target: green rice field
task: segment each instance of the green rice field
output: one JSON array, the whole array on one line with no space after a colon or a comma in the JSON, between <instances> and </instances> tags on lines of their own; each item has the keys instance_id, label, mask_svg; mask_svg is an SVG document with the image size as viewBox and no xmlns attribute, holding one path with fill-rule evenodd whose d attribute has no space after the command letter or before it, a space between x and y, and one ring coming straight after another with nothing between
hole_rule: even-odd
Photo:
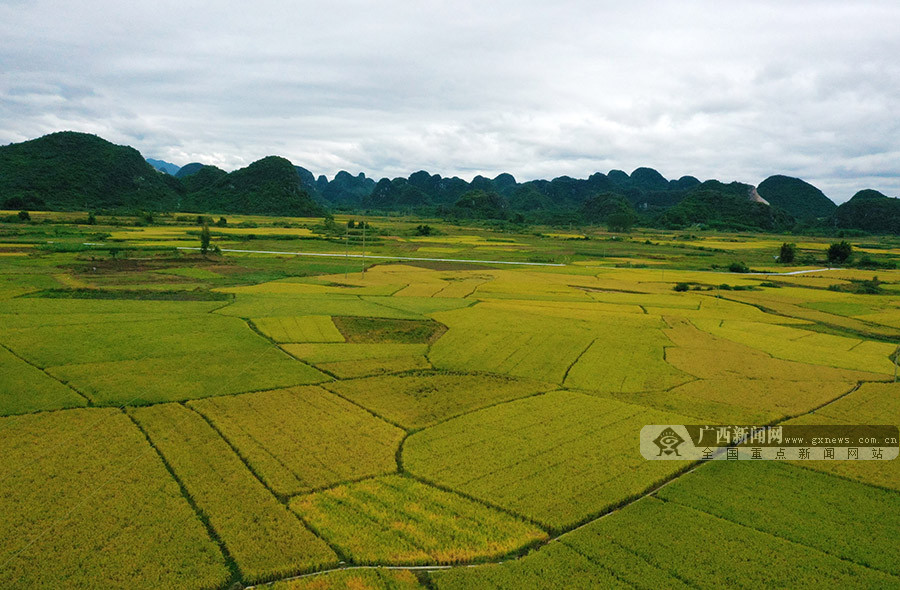
<instances>
[{"instance_id":1,"label":"green rice field","mask_svg":"<svg viewBox=\"0 0 900 590\"><path fill-rule=\"evenodd\" d=\"M0 588L374 589L807 588L900 588L900 461L649 461L640 454L638 435L644 424L900 424L900 388L895 367L900 336L900 269L878 268L881 293L859 294L851 288L874 274L864 269L773 264L781 238L698 230L689 236L658 230L611 234L596 228L490 228L431 221L433 236L413 235L421 219L372 217L371 260L341 256L360 247L323 233L319 220L246 217L257 228L218 228L211 239L225 254L176 249L198 246L197 227L166 215L140 227L128 218L80 226L70 214L41 213L33 223L5 223L1 229L0 293ZM737 259L762 272L812 271L789 275L724 272ZM803 252L824 259L828 239L808 237ZM868 248L883 263L900 262L900 250Z\"/></svg>"}]
</instances>

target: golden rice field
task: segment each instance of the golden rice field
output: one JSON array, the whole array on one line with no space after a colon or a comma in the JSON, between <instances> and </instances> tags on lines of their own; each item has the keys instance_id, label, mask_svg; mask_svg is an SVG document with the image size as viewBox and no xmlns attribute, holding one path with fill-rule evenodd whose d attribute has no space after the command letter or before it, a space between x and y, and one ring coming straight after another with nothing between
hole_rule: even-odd
<instances>
[{"instance_id":1,"label":"golden rice field","mask_svg":"<svg viewBox=\"0 0 900 590\"><path fill-rule=\"evenodd\" d=\"M98 216L97 226L78 226L76 214L36 213L32 224L3 224L0 236L0 588L320 589L643 588L899 588L900 462L720 462L648 461L639 454L638 432L648 424L900 424L900 386L895 377L900 331L900 269L823 268L828 238L644 231L615 236L594 228L537 228L526 233L429 222L435 235L415 236L418 219L374 218L369 254L386 258L360 259L361 246L325 232L320 220L236 216L212 234L223 255L174 248L199 246L199 229L186 214L162 215L154 226L114 225L112 217ZM888 266L900 257L893 240L868 236L857 248ZM783 241L794 241L816 265L779 267L771 257ZM755 270L801 274L737 274L723 271L738 260ZM879 293L853 292L876 273Z\"/></svg>"},{"instance_id":2,"label":"golden rice field","mask_svg":"<svg viewBox=\"0 0 900 590\"><path fill-rule=\"evenodd\" d=\"M345 554L360 563L399 563L416 564L439 563L462 563L474 560L502 556L520 547L547 538L544 531L511 515L492 509L480 503L400 475L390 475L344 485L308 495L294 497L290 506L319 534L342 549Z\"/></svg>"}]
</instances>

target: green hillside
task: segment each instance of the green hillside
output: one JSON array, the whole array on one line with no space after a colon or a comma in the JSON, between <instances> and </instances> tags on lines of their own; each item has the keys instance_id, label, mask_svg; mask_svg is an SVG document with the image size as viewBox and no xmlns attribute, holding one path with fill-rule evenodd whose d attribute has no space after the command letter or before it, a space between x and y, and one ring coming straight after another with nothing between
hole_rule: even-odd
<instances>
[{"instance_id":1,"label":"green hillside","mask_svg":"<svg viewBox=\"0 0 900 590\"><path fill-rule=\"evenodd\" d=\"M713 228L724 229L785 230L793 226L795 220L791 215L780 208L751 200L751 186L735 182L727 184L716 181L706 181L695 188L683 199L660 215L657 221L662 227L679 228L702 224Z\"/></svg>"},{"instance_id":2,"label":"green hillside","mask_svg":"<svg viewBox=\"0 0 900 590\"><path fill-rule=\"evenodd\" d=\"M174 179L155 170L134 148L115 145L94 135L67 131L55 133L25 142L0 147L0 204L6 208L77 210L104 208L172 209L178 202L177 188Z\"/></svg>"},{"instance_id":3,"label":"green hillside","mask_svg":"<svg viewBox=\"0 0 900 590\"><path fill-rule=\"evenodd\" d=\"M875 190L867 189L858 192L848 201L839 206L834 213L834 222L837 227L857 229L874 232L900 233L900 199L889 197Z\"/></svg>"},{"instance_id":4,"label":"green hillside","mask_svg":"<svg viewBox=\"0 0 900 590\"><path fill-rule=\"evenodd\" d=\"M772 205L779 207L799 219L821 218L827 217L833 213L837 206L816 187L800 179L781 175L774 175L763 181L758 187L758 194Z\"/></svg>"},{"instance_id":5,"label":"green hillside","mask_svg":"<svg viewBox=\"0 0 900 590\"><path fill-rule=\"evenodd\" d=\"M300 216L317 216L324 215L324 209L312 200L310 196L301 186L300 176L292 163L281 157L269 156L224 176L209 186L186 196L182 209L203 212L214 212L247 213Z\"/></svg>"}]
</instances>

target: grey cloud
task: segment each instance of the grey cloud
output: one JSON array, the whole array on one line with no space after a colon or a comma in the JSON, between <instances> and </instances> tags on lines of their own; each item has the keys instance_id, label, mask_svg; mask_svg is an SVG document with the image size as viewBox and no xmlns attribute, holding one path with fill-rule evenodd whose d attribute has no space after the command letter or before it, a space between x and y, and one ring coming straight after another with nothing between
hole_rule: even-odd
<instances>
[{"instance_id":1,"label":"grey cloud","mask_svg":"<svg viewBox=\"0 0 900 590\"><path fill-rule=\"evenodd\" d=\"M839 201L867 185L891 194L900 193L899 124L893 111L900 88L899 6L893 1L839 2L835 0L727 4L706 0L679 3L504 0L486 3L427 0L418 3L360 0L187 4L167 0L143 5L102 0L85 4L37 0L0 4L0 144L63 129L85 130L178 164L202 160L231 170L273 152L329 177L341 169L377 176L405 175L421 168L444 175L510 172L520 179L652 166L671 178L685 174L756 183L774 172L802 176Z\"/></svg>"}]
</instances>

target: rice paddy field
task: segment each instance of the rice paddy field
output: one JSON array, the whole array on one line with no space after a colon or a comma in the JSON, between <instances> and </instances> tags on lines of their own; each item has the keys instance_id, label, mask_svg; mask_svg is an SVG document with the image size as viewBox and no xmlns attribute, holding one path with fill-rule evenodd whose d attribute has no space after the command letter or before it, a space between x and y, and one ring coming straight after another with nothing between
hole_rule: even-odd
<instances>
[{"instance_id":1,"label":"rice paddy field","mask_svg":"<svg viewBox=\"0 0 900 590\"><path fill-rule=\"evenodd\" d=\"M98 216L96 226L77 225L83 214L33 213L31 222L0 225L0 588L376 589L585 588L900 588L900 461L648 461L639 453L639 429L649 424L900 424L900 389L896 368L900 328L900 244L895 238L866 236L853 245L880 268L827 268L828 238L637 230L615 235L593 228L484 228L427 220L435 234L416 236L420 218L373 218L366 250L313 219L237 216L212 232L217 252L199 253L199 228L174 213L143 226L136 218ZM783 267L772 261L783 241L797 242L802 265ZM731 262L744 262L752 273L727 273Z\"/></svg>"}]
</instances>

